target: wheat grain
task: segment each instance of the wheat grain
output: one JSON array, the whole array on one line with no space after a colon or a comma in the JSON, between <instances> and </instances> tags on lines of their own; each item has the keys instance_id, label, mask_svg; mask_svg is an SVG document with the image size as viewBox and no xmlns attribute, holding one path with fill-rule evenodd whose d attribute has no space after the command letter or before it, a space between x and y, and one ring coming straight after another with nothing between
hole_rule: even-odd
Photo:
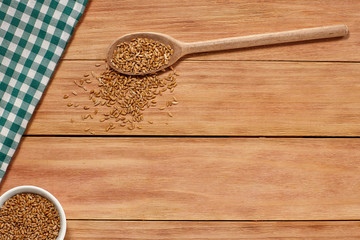
<instances>
[{"instance_id":1,"label":"wheat grain","mask_svg":"<svg viewBox=\"0 0 360 240\"><path fill-rule=\"evenodd\" d=\"M57 239L60 229L60 216L54 204L47 199L37 194L29 193L21 193L15 195L6 201L0 210L0 239L49 239L47 240Z\"/></svg>"},{"instance_id":2,"label":"wheat grain","mask_svg":"<svg viewBox=\"0 0 360 240\"><path fill-rule=\"evenodd\" d=\"M116 49L114 51L111 63L119 69L120 69L124 72L139 73L147 73L152 71L157 70L168 64L171 57L173 53L173 49L171 47L159 42L152 39L144 38L136 38L128 42L123 42L117 45Z\"/></svg>"}]
</instances>

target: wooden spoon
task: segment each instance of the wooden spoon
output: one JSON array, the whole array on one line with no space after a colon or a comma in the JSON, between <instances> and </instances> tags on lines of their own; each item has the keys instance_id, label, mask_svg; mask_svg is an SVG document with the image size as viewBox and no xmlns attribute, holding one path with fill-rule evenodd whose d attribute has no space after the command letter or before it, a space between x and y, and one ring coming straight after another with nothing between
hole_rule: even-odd
<instances>
[{"instance_id":1,"label":"wooden spoon","mask_svg":"<svg viewBox=\"0 0 360 240\"><path fill-rule=\"evenodd\" d=\"M164 69L172 65L185 55L195 53L216 51L251 47L303 41L338 37L342 37L348 35L348 27L345 25L336 25L332 26L328 26L287 31L271 33L259 34L247 36L228 38L190 43L185 43L177 40L167 35L158 33L148 32L131 33L123 36L114 41L110 46L107 53L107 62L112 68L120 73L131 75L141 75L154 73ZM124 72L112 64L111 60L115 49L122 42L128 42L135 38L148 38L165 44L166 45L170 45L174 52L170 59L169 63L156 70L145 73L140 73Z\"/></svg>"}]
</instances>

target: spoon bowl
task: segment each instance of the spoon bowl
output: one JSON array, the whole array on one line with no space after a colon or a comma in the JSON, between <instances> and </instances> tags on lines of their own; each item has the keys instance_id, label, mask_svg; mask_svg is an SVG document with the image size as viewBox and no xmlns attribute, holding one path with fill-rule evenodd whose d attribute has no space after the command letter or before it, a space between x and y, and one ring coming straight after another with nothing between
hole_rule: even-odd
<instances>
[{"instance_id":1,"label":"spoon bowl","mask_svg":"<svg viewBox=\"0 0 360 240\"><path fill-rule=\"evenodd\" d=\"M107 62L111 68L122 74L131 75L139 75L152 74L158 71L160 71L172 65L185 55L195 53L216 51L234 49L245 48L259 46L271 45L285 43L306 41L310 40L342 37L348 35L348 27L345 25L332 25L334 26L329 26L310 28L279 32L229 38L225 38L216 40L205 41L190 43L185 43L177 40L165 34L150 32L142 32L127 34L115 40L109 47L107 53ZM173 52L168 63L157 69L152 70L148 72L125 72L121 69L115 66L112 62L114 51L121 42L128 42L136 38L148 38L170 46L173 50Z\"/></svg>"},{"instance_id":2,"label":"spoon bowl","mask_svg":"<svg viewBox=\"0 0 360 240\"><path fill-rule=\"evenodd\" d=\"M149 32L139 32L137 33L133 33L125 35L115 40L109 47L107 53L107 62L110 66L112 68L118 72L123 74L130 75L139 75L152 74L159 71L163 70L172 65L180 59L184 54L184 43L181 42L167 35L159 33ZM124 42L128 42L136 38L145 38L152 39L159 42L171 47L174 53L171 56L168 64L164 65L160 68L145 73L139 72L141 73L126 72L119 68L114 65L111 60L113 57L114 51L120 43Z\"/></svg>"}]
</instances>

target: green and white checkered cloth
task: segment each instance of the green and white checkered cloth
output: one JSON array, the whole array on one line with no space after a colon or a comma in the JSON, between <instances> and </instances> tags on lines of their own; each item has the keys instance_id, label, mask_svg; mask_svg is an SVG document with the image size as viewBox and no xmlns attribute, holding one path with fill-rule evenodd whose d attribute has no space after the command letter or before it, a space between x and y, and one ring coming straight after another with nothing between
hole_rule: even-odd
<instances>
[{"instance_id":1,"label":"green and white checkered cloth","mask_svg":"<svg viewBox=\"0 0 360 240\"><path fill-rule=\"evenodd\" d=\"M87 0L0 0L0 113L0 183L31 117L48 83L78 21L84 10Z\"/></svg>"}]
</instances>

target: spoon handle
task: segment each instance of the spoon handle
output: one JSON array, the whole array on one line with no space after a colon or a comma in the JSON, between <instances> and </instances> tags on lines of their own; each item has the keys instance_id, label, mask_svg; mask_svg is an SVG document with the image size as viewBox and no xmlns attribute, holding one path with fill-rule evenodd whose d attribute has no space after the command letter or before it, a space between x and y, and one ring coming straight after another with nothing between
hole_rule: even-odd
<instances>
[{"instance_id":1,"label":"spoon handle","mask_svg":"<svg viewBox=\"0 0 360 240\"><path fill-rule=\"evenodd\" d=\"M288 31L260 34L239 37L227 38L215 40L205 41L190 43L184 43L183 47L183 51L184 55L194 53L215 51L260 46L284 43L303 41L309 40L330 38L346 36L348 33L348 27L345 25L335 25L333 26L329 26L310 28Z\"/></svg>"}]
</instances>

